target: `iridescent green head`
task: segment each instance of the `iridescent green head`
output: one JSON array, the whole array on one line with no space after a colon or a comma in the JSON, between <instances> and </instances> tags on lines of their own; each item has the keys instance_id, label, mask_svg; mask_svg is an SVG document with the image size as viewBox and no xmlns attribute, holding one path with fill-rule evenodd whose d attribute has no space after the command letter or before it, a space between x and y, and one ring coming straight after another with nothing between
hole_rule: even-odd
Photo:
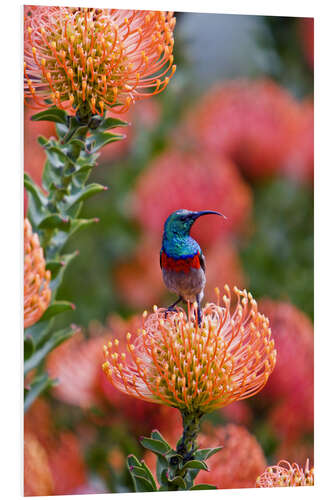
<instances>
[{"instance_id":1,"label":"iridescent green head","mask_svg":"<svg viewBox=\"0 0 333 500\"><path fill-rule=\"evenodd\" d=\"M185 209L179 209L171 214L166 220L164 226L164 237L181 236L188 236L191 228L194 222L201 216L211 214L215 214L221 216L225 218L224 215L216 211L207 210L203 211L192 211Z\"/></svg>"}]
</instances>

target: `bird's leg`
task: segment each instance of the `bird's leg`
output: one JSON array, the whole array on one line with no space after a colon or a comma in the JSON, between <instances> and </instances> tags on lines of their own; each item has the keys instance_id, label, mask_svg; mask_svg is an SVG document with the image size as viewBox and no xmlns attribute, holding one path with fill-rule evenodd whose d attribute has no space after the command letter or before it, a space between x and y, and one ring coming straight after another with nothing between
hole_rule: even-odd
<instances>
[{"instance_id":1,"label":"bird's leg","mask_svg":"<svg viewBox=\"0 0 333 500\"><path fill-rule=\"evenodd\" d=\"M175 310L175 306L182 300L183 300L182 296L179 296L179 297L174 303L169 306L165 312L165 318L167 317L167 313L171 311L174 311Z\"/></svg>"},{"instance_id":2,"label":"bird's leg","mask_svg":"<svg viewBox=\"0 0 333 500\"><path fill-rule=\"evenodd\" d=\"M200 305L200 298L199 294L197 295L196 296L196 300L198 308L197 309L198 326L201 327L202 317L202 313Z\"/></svg>"}]
</instances>

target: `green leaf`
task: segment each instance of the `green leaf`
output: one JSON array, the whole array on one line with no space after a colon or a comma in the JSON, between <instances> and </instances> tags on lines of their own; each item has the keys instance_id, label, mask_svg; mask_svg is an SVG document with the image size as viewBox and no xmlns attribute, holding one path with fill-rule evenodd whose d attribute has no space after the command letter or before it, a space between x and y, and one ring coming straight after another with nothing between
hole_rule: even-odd
<instances>
[{"instance_id":1,"label":"green leaf","mask_svg":"<svg viewBox=\"0 0 333 500\"><path fill-rule=\"evenodd\" d=\"M157 490L157 486L156 485L155 480L152 473L149 468L144 461L144 460L141 461L142 469L144 469L145 470L146 476L150 481L152 485L153 485L155 490Z\"/></svg>"},{"instance_id":2,"label":"green leaf","mask_svg":"<svg viewBox=\"0 0 333 500\"><path fill-rule=\"evenodd\" d=\"M127 458L127 462L128 468L138 466L136 467L141 467L141 462L137 459L135 455L129 455Z\"/></svg>"},{"instance_id":3,"label":"green leaf","mask_svg":"<svg viewBox=\"0 0 333 500\"><path fill-rule=\"evenodd\" d=\"M171 447L170 445L161 434L158 430L157 431L156 429L151 432L151 438L157 440L161 441L162 442L166 445L171 449Z\"/></svg>"},{"instance_id":4,"label":"green leaf","mask_svg":"<svg viewBox=\"0 0 333 500\"><path fill-rule=\"evenodd\" d=\"M65 254L60 257L60 261L62 265L62 266L55 277L51 275L50 287L52 291L52 296L55 297L56 292L62 282L65 271L67 267L70 263L78 254L78 252L74 252L70 254Z\"/></svg>"},{"instance_id":5,"label":"green leaf","mask_svg":"<svg viewBox=\"0 0 333 500\"><path fill-rule=\"evenodd\" d=\"M190 491L199 490L216 490L217 488L217 487L213 485L207 484L201 483L203 484L198 484L190 488Z\"/></svg>"},{"instance_id":6,"label":"green leaf","mask_svg":"<svg viewBox=\"0 0 333 500\"><path fill-rule=\"evenodd\" d=\"M52 214L43 218L38 225L39 229L57 229L66 231L70 231L69 230L71 226L69 218L66 218L57 214Z\"/></svg>"},{"instance_id":7,"label":"green leaf","mask_svg":"<svg viewBox=\"0 0 333 500\"><path fill-rule=\"evenodd\" d=\"M204 461L196 460L191 460L187 462L186 462L182 468L182 470L193 469L199 470L203 470L207 471L209 470L208 467Z\"/></svg>"},{"instance_id":8,"label":"green leaf","mask_svg":"<svg viewBox=\"0 0 333 500\"><path fill-rule=\"evenodd\" d=\"M57 380L50 379L46 373L34 379L29 389L24 389L24 412L26 412L31 405L38 396L47 389L55 385Z\"/></svg>"},{"instance_id":9,"label":"green leaf","mask_svg":"<svg viewBox=\"0 0 333 500\"><path fill-rule=\"evenodd\" d=\"M24 360L25 360L31 357L34 351L35 347L31 336L29 336L24 339Z\"/></svg>"},{"instance_id":10,"label":"green leaf","mask_svg":"<svg viewBox=\"0 0 333 500\"><path fill-rule=\"evenodd\" d=\"M82 201L106 189L105 187L101 185L96 183L92 183L77 193L72 195L66 196L65 199L67 205L67 209Z\"/></svg>"},{"instance_id":11,"label":"green leaf","mask_svg":"<svg viewBox=\"0 0 333 500\"><path fill-rule=\"evenodd\" d=\"M186 484L184 480L181 476L177 476L170 480L169 479L169 483L172 487L176 487L175 486L179 489L186 490Z\"/></svg>"},{"instance_id":12,"label":"green leaf","mask_svg":"<svg viewBox=\"0 0 333 500\"><path fill-rule=\"evenodd\" d=\"M143 492L156 491L157 489L155 481L151 482L150 477L146 469L143 465L134 455L130 455L127 459L127 465L133 481L136 492Z\"/></svg>"},{"instance_id":13,"label":"green leaf","mask_svg":"<svg viewBox=\"0 0 333 500\"><path fill-rule=\"evenodd\" d=\"M43 346L39 349L35 351L31 357L24 362L24 375L26 375L29 371L38 366L41 361L45 358L48 353L54 349L63 342L72 336L76 332L71 328L66 328L53 333L51 338L45 342Z\"/></svg>"},{"instance_id":14,"label":"green leaf","mask_svg":"<svg viewBox=\"0 0 333 500\"><path fill-rule=\"evenodd\" d=\"M94 153L98 151L103 147L110 143L124 139L127 136L120 134L113 134L106 132L103 132L99 133L95 133L95 134L91 136L89 143L91 146L90 153Z\"/></svg>"},{"instance_id":15,"label":"green leaf","mask_svg":"<svg viewBox=\"0 0 333 500\"><path fill-rule=\"evenodd\" d=\"M25 339L31 338L29 339L31 339L33 343L35 348L39 345L48 334L50 332L53 322L52 320L43 321L39 320L39 321L30 327L26 328L24 332L24 335Z\"/></svg>"},{"instance_id":16,"label":"green leaf","mask_svg":"<svg viewBox=\"0 0 333 500\"><path fill-rule=\"evenodd\" d=\"M36 114L31 117L32 122L33 121L48 121L65 124L67 123L66 112L54 106L55 107L51 107L46 110Z\"/></svg>"},{"instance_id":17,"label":"green leaf","mask_svg":"<svg viewBox=\"0 0 333 500\"><path fill-rule=\"evenodd\" d=\"M98 128L98 132L103 132L110 129L118 127L128 126L130 124L129 123L116 118L108 117L110 118L107 118L100 124Z\"/></svg>"},{"instance_id":18,"label":"green leaf","mask_svg":"<svg viewBox=\"0 0 333 500\"><path fill-rule=\"evenodd\" d=\"M97 218L92 218L90 219L76 219L72 222L71 227L70 233L69 234L71 235L78 231L79 230L88 226L99 221L99 219Z\"/></svg>"},{"instance_id":19,"label":"green leaf","mask_svg":"<svg viewBox=\"0 0 333 500\"><path fill-rule=\"evenodd\" d=\"M198 460L206 460L218 452L223 449L223 446L214 448L201 449L197 450L194 454L194 457Z\"/></svg>"},{"instance_id":20,"label":"green leaf","mask_svg":"<svg viewBox=\"0 0 333 500\"><path fill-rule=\"evenodd\" d=\"M165 472L167 472L168 466L168 462L166 458L162 455L158 454L157 456L156 473L157 479L160 484L167 484L168 479L165 475Z\"/></svg>"},{"instance_id":21,"label":"green leaf","mask_svg":"<svg viewBox=\"0 0 333 500\"><path fill-rule=\"evenodd\" d=\"M157 488L153 488L155 487L146 479L145 478L131 475L134 485L136 493L137 492L150 492L157 491Z\"/></svg>"},{"instance_id":22,"label":"green leaf","mask_svg":"<svg viewBox=\"0 0 333 500\"><path fill-rule=\"evenodd\" d=\"M140 440L141 445L145 448L150 450L157 454L165 455L170 449L169 445L160 440L143 437Z\"/></svg>"},{"instance_id":23,"label":"green leaf","mask_svg":"<svg viewBox=\"0 0 333 500\"><path fill-rule=\"evenodd\" d=\"M68 311L72 311L75 307L73 303L66 301L63 300L59 301L54 301L47 309L43 315L41 319L43 321L49 320L51 318L60 313Z\"/></svg>"},{"instance_id":24,"label":"green leaf","mask_svg":"<svg viewBox=\"0 0 333 500\"><path fill-rule=\"evenodd\" d=\"M63 137L68 133L68 126L64 124L60 123L57 123L56 126L56 130L58 137L62 138Z\"/></svg>"},{"instance_id":25,"label":"green leaf","mask_svg":"<svg viewBox=\"0 0 333 500\"><path fill-rule=\"evenodd\" d=\"M29 219L34 229L36 228L43 217L48 213L46 208L48 200L41 190L34 182L26 172L24 175L24 185L28 193L29 197L29 203L28 207Z\"/></svg>"}]
</instances>

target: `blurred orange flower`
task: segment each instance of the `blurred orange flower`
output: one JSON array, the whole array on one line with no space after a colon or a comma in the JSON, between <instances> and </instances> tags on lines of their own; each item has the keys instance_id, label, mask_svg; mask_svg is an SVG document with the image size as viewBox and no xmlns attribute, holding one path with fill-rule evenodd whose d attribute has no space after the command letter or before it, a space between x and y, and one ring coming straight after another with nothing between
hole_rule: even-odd
<instances>
[{"instance_id":1,"label":"blurred orange flower","mask_svg":"<svg viewBox=\"0 0 333 500\"><path fill-rule=\"evenodd\" d=\"M44 495L51 495L70 494L79 487L87 483L87 477L86 470L79 442L77 436L68 431L57 431L53 423L52 418L51 409L43 399L37 399L25 415L24 428L25 426L25 456L27 456L27 465L25 462L25 494ZM40 492L41 485L44 489L46 484L49 492L45 493Z\"/></svg>"},{"instance_id":2,"label":"blurred orange flower","mask_svg":"<svg viewBox=\"0 0 333 500\"><path fill-rule=\"evenodd\" d=\"M98 323L92 322L89 328L89 337L84 337L83 333L78 333L62 344L49 354L47 361L47 369L51 377L59 378L59 384L52 389L52 394L58 399L68 404L79 406L86 411L95 406L103 410L105 417L94 417L93 413L89 416L94 420L96 425L114 425L117 420L126 420L132 431L139 435L145 432L150 432L153 427L163 425L164 420L169 422L174 410L162 407L157 409L155 405L146 402L129 398L113 387L109 382L101 367L103 360L102 345L112 338L118 337L125 348L126 342L125 338L127 330L138 328L142 323L141 317L135 316L128 320L124 320L115 315L111 315L105 327Z\"/></svg>"},{"instance_id":3,"label":"blurred orange flower","mask_svg":"<svg viewBox=\"0 0 333 500\"><path fill-rule=\"evenodd\" d=\"M219 211L226 215L228 219L222 222L219 218L211 218L208 225L206 221L197 221L192 231L193 237L203 245L208 245L221 236L229 235L242 229L250 217L252 205L252 196L250 188L242 179L234 164L215 155L192 151L188 152L177 150L167 150L153 161L151 165L140 176L137 184L134 202L134 213L138 218L144 230L161 238L164 222L171 212L181 207L191 210L203 210L207 209Z\"/></svg>"},{"instance_id":4,"label":"blurred orange flower","mask_svg":"<svg viewBox=\"0 0 333 500\"><path fill-rule=\"evenodd\" d=\"M39 242L38 234L32 232L32 228L28 219L24 219L24 328L31 326L37 322L43 314L47 308L51 299L51 290L49 284L51 277L50 271L45 269L45 262L42 248Z\"/></svg>"},{"instance_id":5,"label":"blurred orange flower","mask_svg":"<svg viewBox=\"0 0 333 500\"><path fill-rule=\"evenodd\" d=\"M89 112L103 114L106 108L122 105L116 112L125 112L130 105L138 100L163 91L167 85L175 70L173 63L173 31L175 24L175 18L171 12L85 8L57 7L39 6L25 11L24 28L24 57L25 97L33 102L34 107L45 108L49 106L47 99L59 107L67 109L72 113L84 107L86 116Z\"/></svg>"},{"instance_id":6,"label":"blurred orange flower","mask_svg":"<svg viewBox=\"0 0 333 500\"><path fill-rule=\"evenodd\" d=\"M118 339L114 339L104 346L105 361L103 369L114 386L126 394L148 401L172 406L188 413L197 412L206 413L235 401L247 398L254 395L262 389L274 368L276 355L267 318L258 312L256 303L250 293L233 288L238 300L233 312L230 310L231 292L226 284L226 294L223 298L224 307L210 303L202 309L203 318L201 327L194 316L195 305L189 309L188 315L180 308L165 317L165 309L154 308L154 313L148 316L144 313L144 324L133 339L130 333L126 335L127 349L120 345Z\"/></svg>"},{"instance_id":7,"label":"blurred orange flower","mask_svg":"<svg viewBox=\"0 0 333 500\"><path fill-rule=\"evenodd\" d=\"M209 472L204 471L200 471L196 479L196 483L206 483L215 485L220 489L245 488L254 487L256 479L260 473L266 466L266 460L262 449L255 437L248 432L245 427L230 424L224 427L217 427L207 426L203 429L203 433L199 438L199 446L203 448L223 446L222 450L217 453L208 460Z\"/></svg>"},{"instance_id":8,"label":"blurred orange flower","mask_svg":"<svg viewBox=\"0 0 333 500\"><path fill-rule=\"evenodd\" d=\"M314 486L314 469L309 467L309 461L308 459L303 470L296 462L291 465L288 461L281 460L278 464L267 468L257 479L256 483L256 487L262 488L275 487L284 487L307 486Z\"/></svg>"},{"instance_id":9,"label":"blurred orange flower","mask_svg":"<svg viewBox=\"0 0 333 500\"><path fill-rule=\"evenodd\" d=\"M24 496L44 496L52 495L54 491L54 487L52 475L46 451L37 438L33 434L25 432L24 437Z\"/></svg>"},{"instance_id":10,"label":"blurred orange flower","mask_svg":"<svg viewBox=\"0 0 333 500\"><path fill-rule=\"evenodd\" d=\"M243 171L246 177L253 178L269 177L277 172L282 168L286 153L289 149L298 126L299 114L299 106L297 102L285 89L269 79L252 81L243 79L216 85L205 94L197 106L190 113L185 121L184 128L185 134L202 148L213 151L232 158Z\"/></svg>"}]
</instances>

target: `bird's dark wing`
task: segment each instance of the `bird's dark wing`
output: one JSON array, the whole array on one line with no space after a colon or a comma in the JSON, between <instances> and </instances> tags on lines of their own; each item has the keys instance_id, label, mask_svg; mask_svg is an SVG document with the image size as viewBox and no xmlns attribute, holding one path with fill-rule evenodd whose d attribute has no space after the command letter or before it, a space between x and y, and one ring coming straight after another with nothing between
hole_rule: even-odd
<instances>
[{"instance_id":1,"label":"bird's dark wing","mask_svg":"<svg viewBox=\"0 0 333 500\"><path fill-rule=\"evenodd\" d=\"M199 259L201 267L203 270L204 272L206 269L206 263L205 258L202 252L201 254L200 252Z\"/></svg>"}]
</instances>

